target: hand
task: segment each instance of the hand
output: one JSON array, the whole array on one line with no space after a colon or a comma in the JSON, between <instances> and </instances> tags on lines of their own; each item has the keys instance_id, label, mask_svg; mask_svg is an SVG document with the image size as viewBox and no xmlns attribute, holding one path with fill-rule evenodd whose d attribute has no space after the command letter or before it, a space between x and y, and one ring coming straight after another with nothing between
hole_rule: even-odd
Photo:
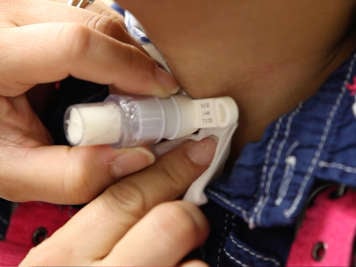
<instances>
[{"instance_id":1,"label":"hand","mask_svg":"<svg viewBox=\"0 0 356 267\"><path fill-rule=\"evenodd\" d=\"M0 196L13 201L39 200L67 204L75 204L87 202L118 178L143 168L152 163L154 159L151 153L143 148L139 149L116 150L107 146L70 148L65 146L51 146L51 137L34 112L25 93L37 84L53 82L64 78L69 75L97 83L108 84L127 92L138 94L150 94L162 96L170 94L176 86L175 80L167 73L161 70L154 61L134 45L135 43L127 34L120 16L98 1L85 10L66 5L66 1L34 0L1 0L0 5L0 169Z\"/></svg>"},{"instance_id":2,"label":"hand","mask_svg":"<svg viewBox=\"0 0 356 267\"><path fill-rule=\"evenodd\" d=\"M21 266L116 266L173 266L179 263L184 256L204 241L208 233L208 223L197 207L189 203L178 201L159 204L165 201L172 201L181 195L187 188L206 168L213 157L216 144L213 139L208 138L198 142L190 141L160 158L155 164L145 170L125 178L113 185L77 213L70 221L37 247L33 248L24 260ZM206 266L200 262L190 262L183 266Z\"/></svg>"}]
</instances>

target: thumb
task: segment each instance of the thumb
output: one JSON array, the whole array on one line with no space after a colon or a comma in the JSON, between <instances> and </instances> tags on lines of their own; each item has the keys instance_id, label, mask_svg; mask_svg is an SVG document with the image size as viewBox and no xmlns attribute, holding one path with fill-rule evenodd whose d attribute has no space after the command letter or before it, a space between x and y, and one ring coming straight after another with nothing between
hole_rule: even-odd
<instances>
[{"instance_id":1,"label":"thumb","mask_svg":"<svg viewBox=\"0 0 356 267\"><path fill-rule=\"evenodd\" d=\"M139 170L153 163L155 158L150 151L144 148L114 149L108 146L78 147L56 146L49 146L47 147L28 148L8 147L3 149L0 159L0 196L6 199L18 202L35 200L61 204L81 204L89 201L109 185L115 182L119 178L128 174Z\"/></svg>"}]
</instances>

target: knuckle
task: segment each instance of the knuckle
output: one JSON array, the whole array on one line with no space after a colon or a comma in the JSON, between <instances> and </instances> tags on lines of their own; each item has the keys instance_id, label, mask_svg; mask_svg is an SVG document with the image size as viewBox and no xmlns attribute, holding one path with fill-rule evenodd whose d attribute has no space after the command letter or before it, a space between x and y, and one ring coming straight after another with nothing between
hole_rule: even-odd
<instances>
[{"instance_id":1,"label":"knuckle","mask_svg":"<svg viewBox=\"0 0 356 267\"><path fill-rule=\"evenodd\" d=\"M87 186L88 182L86 182L90 179L81 178L83 179L78 179L76 183L73 183L73 185L68 191L69 198L73 204L80 204L87 203L94 199L97 194L98 193L93 190L90 189L92 188Z\"/></svg>"},{"instance_id":2,"label":"knuckle","mask_svg":"<svg viewBox=\"0 0 356 267\"><path fill-rule=\"evenodd\" d=\"M87 187L83 186L84 183L78 182L73 184L72 188L71 188L67 191L68 193L69 198L73 204L81 204L90 202L91 200L95 198L96 195L94 191L85 188Z\"/></svg>"},{"instance_id":3,"label":"knuckle","mask_svg":"<svg viewBox=\"0 0 356 267\"><path fill-rule=\"evenodd\" d=\"M72 157L77 160L72 160L70 165L66 169L66 173L63 179L64 180L63 185L63 191L67 197L77 204L86 203L90 201L97 195L99 188L96 188L96 183L93 182L93 177L89 167L90 159L83 157Z\"/></svg>"},{"instance_id":4,"label":"knuckle","mask_svg":"<svg viewBox=\"0 0 356 267\"><path fill-rule=\"evenodd\" d=\"M105 33L110 32L110 31L112 27L113 23L107 16L95 15L93 16L91 16L87 22L87 25L88 27L101 32Z\"/></svg>"},{"instance_id":5,"label":"knuckle","mask_svg":"<svg viewBox=\"0 0 356 267\"><path fill-rule=\"evenodd\" d=\"M97 15L90 17L88 21L87 22L87 26L90 28L103 33L110 36L116 37L119 39L120 37L124 38L124 33L121 20L120 20L112 15Z\"/></svg>"},{"instance_id":6,"label":"knuckle","mask_svg":"<svg viewBox=\"0 0 356 267\"><path fill-rule=\"evenodd\" d=\"M124 18L121 14L110 8L109 7L108 9L106 5L105 7L107 8L100 8L99 10L96 10L96 13L100 15L105 16L112 18L117 19L123 22L123 26L124 24Z\"/></svg>"},{"instance_id":7,"label":"knuckle","mask_svg":"<svg viewBox=\"0 0 356 267\"><path fill-rule=\"evenodd\" d=\"M125 53L121 56L125 57L123 59L126 65L128 70L132 71L135 73L139 73L140 75L135 76L135 79L139 81L138 82L143 84L150 81L154 75L155 64L153 60L151 59L136 47L135 46L131 44L125 43Z\"/></svg>"},{"instance_id":8,"label":"knuckle","mask_svg":"<svg viewBox=\"0 0 356 267\"><path fill-rule=\"evenodd\" d=\"M140 75L137 75L137 79L140 84L145 84L151 82L153 78L154 80L155 74L155 69L156 63L136 47L133 45L129 45L130 50L129 57L130 68L133 72L137 72L137 70L145 70L140 72Z\"/></svg>"},{"instance_id":9,"label":"knuckle","mask_svg":"<svg viewBox=\"0 0 356 267\"><path fill-rule=\"evenodd\" d=\"M128 68L128 69L132 70L136 69L138 60L138 55L137 57L138 50L133 45L125 44L127 49L123 55L125 58L124 60Z\"/></svg>"},{"instance_id":10,"label":"knuckle","mask_svg":"<svg viewBox=\"0 0 356 267\"><path fill-rule=\"evenodd\" d=\"M149 208L146 197L144 191L141 190L139 186L132 182L125 180L127 181L120 182L116 184L111 186L106 190L101 198L103 204L106 209L111 209L114 213L118 210L127 214L137 219L141 218L145 214Z\"/></svg>"},{"instance_id":11,"label":"knuckle","mask_svg":"<svg viewBox=\"0 0 356 267\"><path fill-rule=\"evenodd\" d=\"M89 28L83 25L76 23L65 23L62 27L59 33L59 39L63 42L62 46L65 50L65 56L69 57L64 60L72 59L70 60L76 59L83 56L88 52L91 45L91 32Z\"/></svg>"},{"instance_id":12,"label":"knuckle","mask_svg":"<svg viewBox=\"0 0 356 267\"><path fill-rule=\"evenodd\" d=\"M175 190L180 191L185 190L197 176L194 166L190 160L183 156L181 156L179 161L173 160L166 160L161 162L161 164L157 164L157 168L159 168L161 173L165 176Z\"/></svg>"},{"instance_id":13,"label":"knuckle","mask_svg":"<svg viewBox=\"0 0 356 267\"><path fill-rule=\"evenodd\" d=\"M161 204L152 209L153 223L153 229L159 233L163 233L163 235L166 235L167 242L172 242L173 244L182 243L186 244L191 243L196 244L200 238L201 231L199 226L185 208L177 202L170 202Z\"/></svg>"}]
</instances>

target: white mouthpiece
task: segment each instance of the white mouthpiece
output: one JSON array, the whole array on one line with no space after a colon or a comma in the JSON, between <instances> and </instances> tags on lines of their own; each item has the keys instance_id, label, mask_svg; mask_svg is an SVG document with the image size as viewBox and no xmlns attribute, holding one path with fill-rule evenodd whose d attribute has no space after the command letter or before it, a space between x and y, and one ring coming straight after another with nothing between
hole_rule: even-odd
<instances>
[{"instance_id":1,"label":"white mouthpiece","mask_svg":"<svg viewBox=\"0 0 356 267\"><path fill-rule=\"evenodd\" d=\"M103 103L80 104L69 107L65 115L65 130L67 139L70 144L75 145L113 144L119 141L121 134L121 111L115 103L111 102L101 102Z\"/></svg>"},{"instance_id":2,"label":"white mouthpiece","mask_svg":"<svg viewBox=\"0 0 356 267\"><path fill-rule=\"evenodd\" d=\"M66 110L65 121L65 126L66 136L71 145L79 145L110 144L120 147L134 146L146 143L156 143L164 139L170 140L180 138L191 134L202 128L223 128L236 123L238 115L237 107L234 101L229 97L225 97L201 99L194 100L186 96L180 95L175 96L165 99L161 99L154 97L141 97L135 98L126 96L110 95L104 102L98 103L73 105Z\"/></svg>"}]
</instances>

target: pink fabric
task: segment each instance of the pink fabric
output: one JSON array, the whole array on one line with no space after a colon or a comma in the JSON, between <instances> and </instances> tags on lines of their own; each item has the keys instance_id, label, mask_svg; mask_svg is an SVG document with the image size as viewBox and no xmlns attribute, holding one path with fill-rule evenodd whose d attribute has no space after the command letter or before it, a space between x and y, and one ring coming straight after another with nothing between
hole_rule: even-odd
<instances>
[{"instance_id":1,"label":"pink fabric","mask_svg":"<svg viewBox=\"0 0 356 267\"><path fill-rule=\"evenodd\" d=\"M342 197L335 199L330 199L328 196L332 190L327 190L319 195L316 199L314 205L307 209L305 216L296 238L292 246L287 265L289 267L299 267L306 266L310 267L319 266L349 266L352 253L352 247L356 229L356 192L349 191ZM320 261L313 260L312 253L314 247L317 242L323 242L325 245L325 253Z\"/></svg>"},{"instance_id":2,"label":"pink fabric","mask_svg":"<svg viewBox=\"0 0 356 267\"><path fill-rule=\"evenodd\" d=\"M76 210L68 206L59 206L38 202L20 203L13 213L6 236L6 240L0 242L0 266L14 266L19 264L19 263L33 246L32 239L33 233L40 227L44 227L48 232L48 237L57 229L65 223L69 218L75 214Z\"/></svg>"},{"instance_id":3,"label":"pink fabric","mask_svg":"<svg viewBox=\"0 0 356 267\"><path fill-rule=\"evenodd\" d=\"M353 94L353 97L356 93L356 76L354 76L353 79L353 83L351 84L347 84L346 87L350 92L352 96Z\"/></svg>"}]
</instances>

